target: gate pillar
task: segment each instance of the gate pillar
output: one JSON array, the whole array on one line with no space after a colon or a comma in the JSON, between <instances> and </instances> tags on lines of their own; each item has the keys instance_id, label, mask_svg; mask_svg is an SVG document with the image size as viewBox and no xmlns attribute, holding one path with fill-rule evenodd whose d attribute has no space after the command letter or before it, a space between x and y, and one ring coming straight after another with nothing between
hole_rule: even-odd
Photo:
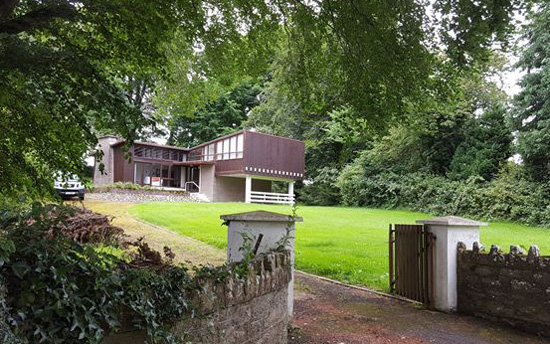
<instances>
[{"instance_id":1,"label":"gate pillar","mask_svg":"<svg viewBox=\"0 0 550 344\"><path fill-rule=\"evenodd\" d=\"M433 306L438 310L448 312L456 311L457 305L457 246L460 241L468 247L472 248L474 242L480 242L479 235L479 226L487 226L487 223L476 221L455 216L447 216L438 218L418 220L416 222L427 226L429 232L435 236L432 266L433 270Z\"/></svg>"},{"instance_id":2,"label":"gate pillar","mask_svg":"<svg viewBox=\"0 0 550 344\"><path fill-rule=\"evenodd\" d=\"M228 244L227 259L228 263L239 262L244 259L245 240L249 240L250 249L256 254L267 253L274 250L281 249L289 250L292 270L291 280L288 287L288 304L289 316L292 317L293 309L294 290L293 286L294 278L294 262L295 260L294 245L295 223L304 221L301 217L288 215L265 211L250 211L252 212L224 215L220 216L228 227Z\"/></svg>"}]
</instances>

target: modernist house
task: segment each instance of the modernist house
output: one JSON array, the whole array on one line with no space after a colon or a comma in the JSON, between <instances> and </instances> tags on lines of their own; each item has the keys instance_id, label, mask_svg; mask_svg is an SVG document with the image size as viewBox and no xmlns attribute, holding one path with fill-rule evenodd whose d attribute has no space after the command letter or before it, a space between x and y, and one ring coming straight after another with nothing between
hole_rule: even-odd
<instances>
[{"instance_id":1,"label":"modernist house","mask_svg":"<svg viewBox=\"0 0 550 344\"><path fill-rule=\"evenodd\" d=\"M129 150L132 154L131 162L125 158L124 141L114 136L104 136L99 138L100 148L104 153L102 161L105 166L103 174L99 171L97 160L94 169L94 185L99 186L115 182L132 182L153 187L185 189L203 200L213 202L248 202L290 204L294 202L294 182L304 178L305 158L305 145L303 141L248 131L240 131L216 139L191 148L184 148L136 141ZM280 181L288 183L288 193L272 193L272 181Z\"/></svg>"}]
</instances>

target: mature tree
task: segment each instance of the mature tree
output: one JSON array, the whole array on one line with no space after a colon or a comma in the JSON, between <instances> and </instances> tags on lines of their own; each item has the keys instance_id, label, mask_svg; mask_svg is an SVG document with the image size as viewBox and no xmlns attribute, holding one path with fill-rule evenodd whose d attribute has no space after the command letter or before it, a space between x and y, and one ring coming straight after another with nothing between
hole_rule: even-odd
<instances>
[{"instance_id":1,"label":"mature tree","mask_svg":"<svg viewBox=\"0 0 550 344\"><path fill-rule=\"evenodd\" d=\"M267 6L259 3L254 6L235 1L210 1L186 2L133 0L129 1L95 0L74 1L70 0L13 0L2 2L0 8L0 148L0 194L5 197L28 193L38 196L51 190L52 174L57 171L78 172L83 171L85 153L96 145L96 133L109 130L131 140L141 136L143 128L152 127L155 122L143 106L153 80L168 78L166 50L167 44L173 41L175 32L179 31L189 49L200 44L215 50L223 45L227 37L241 36L241 30L258 25L258 17L263 19ZM213 71L221 66L210 66Z\"/></svg>"},{"instance_id":2,"label":"mature tree","mask_svg":"<svg viewBox=\"0 0 550 344\"><path fill-rule=\"evenodd\" d=\"M529 175L536 180L550 180L550 43L550 4L544 2L529 16L530 22L526 29L525 37L527 44L521 55L518 65L526 72L520 82L522 89L515 99L515 106L510 118L513 127L518 133L518 151L522 158Z\"/></svg>"},{"instance_id":3,"label":"mature tree","mask_svg":"<svg viewBox=\"0 0 550 344\"><path fill-rule=\"evenodd\" d=\"M448 65L446 59L439 64L438 71L431 80L431 84L421 102L409 104L405 121L391 128L388 134L374 141L372 145L363 155L369 172L374 173L390 170L399 174L419 172L441 175L451 174L457 178L466 178L472 175L481 175L490 180L510 155L511 133L504 123L503 116L505 111L503 107L508 97L493 80L503 68L501 58L493 57L487 63L479 64L475 69L471 68L465 73L447 69Z\"/></svg>"},{"instance_id":4,"label":"mature tree","mask_svg":"<svg viewBox=\"0 0 550 344\"><path fill-rule=\"evenodd\" d=\"M260 86L254 83L250 82L240 85L231 91L224 94L217 100L208 104L204 108L197 110L193 116L175 116L169 126L169 136L168 143L172 145L185 146L190 147L211 140L215 138L235 131L242 128L242 124L247 118L248 113L259 103L258 95L260 91Z\"/></svg>"},{"instance_id":5,"label":"mature tree","mask_svg":"<svg viewBox=\"0 0 550 344\"><path fill-rule=\"evenodd\" d=\"M480 176L487 180L495 178L505 165L508 159L511 155L511 145L513 137L505 120L506 108L498 106L488 109L478 118L470 119L464 126L462 130L464 139L458 146L455 151L450 165L451 171L451 177L459 179L466 179L471 176Z\"/></svg>"}]
</instances>

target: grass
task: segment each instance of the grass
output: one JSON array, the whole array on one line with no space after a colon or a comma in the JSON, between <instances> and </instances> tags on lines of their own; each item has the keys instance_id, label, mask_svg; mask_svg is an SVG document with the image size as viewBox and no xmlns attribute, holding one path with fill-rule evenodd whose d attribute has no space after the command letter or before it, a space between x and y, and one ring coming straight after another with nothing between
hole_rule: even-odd
<instances>
[{"instance_id":1,"label":"grass","mask_svg":"<svg viewBox=\"0 0 550 344\"><path fill-rule=\"evenodd\" d=\"M185 263L189 262L194 265L208 264L209 265L222 265L226 259L226 251L211 246L188 236L182 236L166 230L156 227L150 225L137 220L128 214L128 208L134 205L134 203L126 202L112 202L88 199L84 201L84 206L89 209L96 212L111 216L113 220L113 224L124 229L126 235L134 239L143 237L148 244L154 249L162 253L164 246L169 246L176 255L175 260L176 263ZM74 202L74 206L79 206L80 202ZM110 252L116 255L118 252Z\"/></svg>"},{"instance_id":2,"label":"grass","mask_svg":"<svg viewBox=\"0 0 550 344\"><path fill-rule=\"evenodd\" d=\"M353 284L363 285L380 290L387 290L388 282L388 223L414 223L416 219L429 218L427 214L409 211L342 207L328 207L300 206L297 213L304 218L304 222L297 225L296 238L296 265L298 269ZM168 228L177 233L195 238L218 248L227 248L227 228L221 226L220 215L255 210L266 210L289 214L291 210L289 206L233 203L152 202L137 204L129 208L130 214L152 223ZM532 244L538 244L544 254L550 254L550 229L531 227L519 224L503 222L495 222L481 229L481 242L487 246L497 244L506 251L511 243L527 248Z\"/></svg>"}]
</instances>

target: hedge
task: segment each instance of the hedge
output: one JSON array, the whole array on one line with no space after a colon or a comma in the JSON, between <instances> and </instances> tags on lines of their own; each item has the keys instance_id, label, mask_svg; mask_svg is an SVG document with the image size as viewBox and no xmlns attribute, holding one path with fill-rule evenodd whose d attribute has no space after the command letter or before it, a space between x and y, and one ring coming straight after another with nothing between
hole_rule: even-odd
<instances>
[{"instance_id":1,"label":"hedge","mask_svg":"<svg viewBox=\"0 0 550 344\"><path fill-rule=\"evenodd\" d=\"M465 181L450 180L448 178L421 173L413 173L402 175L389 172L368 175L361 166L352 165L342 172L337 183L342 196L343 203L347 205L383 208L400 208L414 210L442 216L447 215L454 215L486 220L508 220L533 225L550 226L550 188L548 184L531 182L523 179L513 172L504 172L498 178L491 181L487 181L480 177L472 177Z\"/></svg>"}]
</instances>

